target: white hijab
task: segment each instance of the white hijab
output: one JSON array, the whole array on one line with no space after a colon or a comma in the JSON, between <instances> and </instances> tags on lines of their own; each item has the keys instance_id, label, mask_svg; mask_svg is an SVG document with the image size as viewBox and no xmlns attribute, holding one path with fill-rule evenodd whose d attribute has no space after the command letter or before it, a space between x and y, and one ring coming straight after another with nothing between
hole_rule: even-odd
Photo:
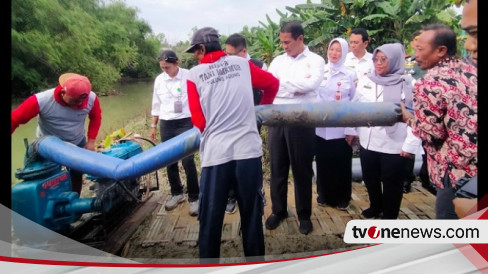
<instances>
[{"instance_id":1,"label":"white hijab","mask_svg":"<svg viewBox=\"0 0 488 274\"><path fill-rule=\"evenodd\" d=\"M328 57L328 63L333 74L336 72L343 70L345 71L348 68L344 65L346 57L346 56L349 50L348 48L348 44L346 40L342 38L334 38L329 44L327 54L331 46L334 42L338 42L340 44L342 51L341 59L337 62L335 63L331 62L329 56Z\"/></svg>"}]
</instances>

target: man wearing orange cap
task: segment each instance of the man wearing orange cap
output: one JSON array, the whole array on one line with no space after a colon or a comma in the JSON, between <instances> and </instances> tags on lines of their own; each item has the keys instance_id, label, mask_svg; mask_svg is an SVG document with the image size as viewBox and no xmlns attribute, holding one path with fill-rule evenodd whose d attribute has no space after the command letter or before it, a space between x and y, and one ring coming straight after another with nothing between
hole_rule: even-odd
<instances>
[{"instance_id":1,"label":"man wearing orange cap","mask_svg":"<svg viewBox=\"0 0 488 274\"><path fill-rule=\"evenodd\" d=\"M57 137L66 142L95 151L95 141L101 125L101 110L98 98L92 90L91 83L87 77L73 73L65 73L59 77L59 86L33 95L28 98L14 110L11 113L11 134L21 124L25 124L38 115L38 126L36 132L36 137L39 138L43 136L52 135ZM82 186L82 173L72 170L70 170L73 191L75 191L80 195ZM85 136L85 122L87 115L89 119L87 138Z\"/></svg>"}]
</instances>

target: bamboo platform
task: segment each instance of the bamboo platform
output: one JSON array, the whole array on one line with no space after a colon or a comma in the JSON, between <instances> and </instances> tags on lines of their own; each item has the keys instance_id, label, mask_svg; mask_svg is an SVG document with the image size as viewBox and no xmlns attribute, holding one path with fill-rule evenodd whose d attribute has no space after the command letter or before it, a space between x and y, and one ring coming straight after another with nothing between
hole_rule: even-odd
<instances>
[{"instance_id":1,"label":"bamboo platform","mask_svg":"<svg viewBox=\"0 0 488 274\"><path fill-rule=\"evenodd\" d=\"M160 199L153 213L150 226L139 242L144 247L156 245L164 245L170 242L193 246L197 245L199 225L197 218L189 216L187 202L181 204L175 209L169 212L164 209L164 203L169 196L168 192L159 194ZM314 229L309 235L334 235L342 237L344 233L347 222L353 219L363 219L360 212L370 206L365 185L354 182L352 200L347 211L343 211L330 207L317 206L316 199L315 183L313 188L312 206L313 210L311 218ZM420 182L414 182L410 193L404 194L398 219L435 219L435 196L420 186ZM290 182L288 190L288 208L289 217L283 221L277 229L273 230L264 229L264 222L271 213L271 203L269 195L269 184L265 184L266 202L263 219L263 228L265 236L286 235L291 238L304 236L299 233L293 193L293 186ZM223 228L222 241L240 239L240 216L238 212L231 214L225 214Z\"/></svg>"}]
</instances>

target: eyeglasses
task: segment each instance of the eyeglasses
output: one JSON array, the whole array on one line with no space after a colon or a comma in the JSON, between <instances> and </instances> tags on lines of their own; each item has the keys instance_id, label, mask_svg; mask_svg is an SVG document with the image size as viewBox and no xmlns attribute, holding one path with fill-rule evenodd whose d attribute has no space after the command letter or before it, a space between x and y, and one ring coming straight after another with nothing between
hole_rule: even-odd
<instances>
[{"instance_id":1,"label":"eyeglasses","mask_svg":"<svg viewBox=\"0 0 488 274\"><path fill-rule=\"evenodd\" d=\"M172 63L176 62L178 59L177 57L171 56L161 56L163 57L159 57L158 60L159 61L164 61Z\"/></svg>"},{"instance_id":2,"label":"eyeglasses","mask_svg":"<svg viewBox=\"0 0 488 274\"><path fill-rule=\"evenodd\" d=\"M387 62L388 62L388 58L384 57L380 57L382 58L373 58L373 62L376 63L383 64Z\"/></svg>"},{"instance_id":3,"label":"eyeglasses","mask_svg":"<svg viewBox=\"0 0 488 274\"><path fill-rule=\"evenodd\" d=\"M227 51L225 52L229 55L236 55L243 51L243 49L241 49L235 52L227 52Z\"/></svg>"}]
</instances>

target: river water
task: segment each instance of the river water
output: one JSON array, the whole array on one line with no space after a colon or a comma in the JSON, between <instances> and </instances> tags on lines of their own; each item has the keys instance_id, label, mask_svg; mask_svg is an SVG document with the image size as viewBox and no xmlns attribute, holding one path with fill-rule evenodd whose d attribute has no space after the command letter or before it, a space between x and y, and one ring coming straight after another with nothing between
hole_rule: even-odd
<instances>
[{"instance_id":1,"label":"river water","mask_svg":"<svg viewBox=\"0 0 488 274\"><path fill-rule=\"evenodd\" d=\"M115 88L120 91L120 95L107 96L99 97L102 111L102 124L97 139L97 143L116 130L124 127L130 121L134 119L141 119L146 116L150 115L153 82L152 80L135 83L121 84ZM26 150L23 139L27 138L30 145L35 139L35 133L37 125L37 117L26 124L19 126L11 136L11 183L14 184L20 182L15 176L15 171L20 168L23 168L23 163ZM13 110L17 105L12 105Z\"/></svg>"}]
</instances>

